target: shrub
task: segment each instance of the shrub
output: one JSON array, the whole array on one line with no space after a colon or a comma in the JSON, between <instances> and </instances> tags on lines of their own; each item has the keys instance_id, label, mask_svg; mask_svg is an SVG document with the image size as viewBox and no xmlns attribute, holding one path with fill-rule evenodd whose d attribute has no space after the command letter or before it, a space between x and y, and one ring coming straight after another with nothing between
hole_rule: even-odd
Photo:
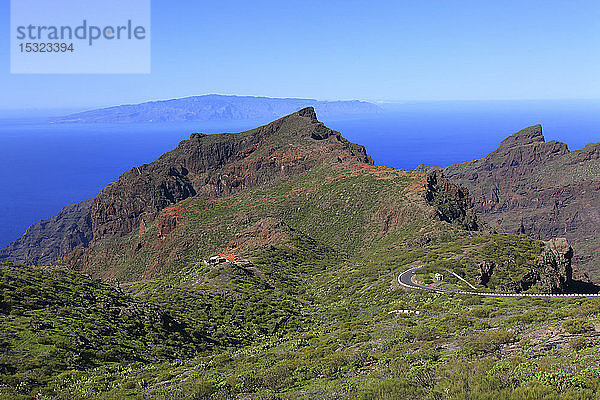
<instances>
[{"instance_id":1,"label":"shrub","mask_svg":"<svg viewBox=\"0 0 600 400\"><path fill-rule=\"evenodd\" d=\"M373 399L393 400L408 399L422 398L425 393L423 389L415 387L414 384L405 379L397 378L390 379L371 381L361 388L357 397L362 400Z\"/></svg>"},{"instance_id":2,"label":"shrub","mask_svg":"<svg viewBox=\"0 0 600 400\"><path fill-rule=\"evenodd\" d=\"M573 334L581 334L592 330L593 328L592 324L588 321L583 319L568 319L562 322L562 326L564 330L568 333Z\"/></svg>"},{"instance_id":3,"label":"shrub","mask_svg":"<svg viewBox=\"0 0 600 400\"><path fill-rule=\"evenodd\" d=\"M468 340L463 347L463 352L469 356L476 356L494 352L499 350L503 344L509 343L515 341L515 333L510 331L498 330L500 331L494 331L483 334L474 339Z\"/></svg>"},{"instance_id":4,"label":"shrub","mask_svg":"<svg viewBox=\"0 0 600 400\"><path fill-rule=\"evenodd\" d=\"M488 308L484 307L476 307L478 308L474 308L471 312L472 315L477 318L489 318L490 315L492 310Z\"/></svg>"},{"instance_id":5,"label":"shrub","mask_svg":"<svg viewBox=\"0 0 600 400\"><path fill-rule=\"evenodd\" d=\"M479 305L483 303L483 302L480 296L470 295L464 295L466 296L461 296L462 300L462 304L466 306Z\"/></svg>"},{"instance_id":6,"label":"shrub","mask_svg":"<svg viewBox=\"0 0 600 400\"><path fill-rule=\"evenodd\" d=\"M199 379L198 381L186 383L184 386L184 393L186 394L187 398L197 400L211 399L218 390L217 383L211 380Z\"/></svg>"},{"instance_id":7,"label":"shrub","mask_svg":"<svg viewBox=\"0 0 600 400\"><path fill-rule=\"evenodd\" d=\"M569 342L570 346L577 352L578 352L589 346L589 341L586 339L582 337L574 337L576 338L572 338Z\"/></svg>"}]
</instances>

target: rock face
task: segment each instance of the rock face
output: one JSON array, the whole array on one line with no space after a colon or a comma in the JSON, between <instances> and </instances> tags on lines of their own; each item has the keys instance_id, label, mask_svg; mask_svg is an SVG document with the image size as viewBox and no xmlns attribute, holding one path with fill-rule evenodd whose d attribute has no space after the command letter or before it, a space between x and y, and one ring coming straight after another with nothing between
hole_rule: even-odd
<instances>
[{"instance_id":1,"label":"rock face","mask_svg":"<svg viewBox=\"0 0 600 400\"><path fill-rule=\"evenodd\" d=\"M544 144L545 140L542 131L542 126L538 124L524 129L508 137L502 141L498 150L502 149L506 150L517 147L517 148L534 144Z\"/></svg>"},{"instance_id":2,"label":"rock face","mask_svg":"<svg viewBox=\"0 0 600 400\"><path fill-rule=\"evenodd\" d=\"M494 269L496 267L495 263L491 262L483 261L483 262L479 264L479 281L478 283L482 285L487 286L488 282L489 282Z\"/></svg>"},{"instance_id":3,"label":"rock face","mask_svg":"<svg viewBox=\"0 0 600 400\"><path fill-rule=\"evenodd\" d=\"M243 133L208 135L193 133L189 140L182 141L176 149L164 154L155 161L129 170L100 192L97 197L78 204L66 207L58 215L30 227L25 235L0 253L0 260L17 261L32 265L49 264L57 261L78 246L86 247L91 243L105 238L125 236L138 229L142 229L157 216L160 211L191 196L220 197L248 189L273 185L288 177L302 173L318 164L331 163L374 164L362 146L351 143L342 137L339 132L331 130L318 121L314 109L309 107L263 126ZM160 222L161 234L165 235L177 225L177 219L173 217Z\"/></svg>"},{"instance_id":4,"label":"rock face","mask_svg":"<svg viewBox=\"0 0 600 400\"><path fill-rule=\"evenodd\" d=\"M441 168L448 179L468 189L472 198L475 212L493 229L501 232L526 234L536 239L566 237L575 249L574 265L578 279L588 272L594 279L600 279L600 144L590 144L583 149L571 152L565 144L555 141L545 142L540 125L535 125L511 135L501 143L498 149L482 159Z\"/></svg>"},{"instance_id":5,"label":"rock face","mask_svg":"<svg viewBox=\"0 0 600 400\"><path fill-rule=\"evenodd\" d=\"M93 199L89 199L82 202L64 207L57 215L30 226L22 237L12 242L7 248L0 250L0 261L11 261L34 265L48 265L53 263L69 253L78 246L87 246L92 238L92 226L90 214Z\"/></svg>"},{"instance_id":6,"label":"rock face","mask_svg":"<svg viewBox=\"0 0 600 400\"><path fill-rule=\"evenodd\" d=\"M545 292L556 293L563 293L569 289L572 283L572 267L571 262L573 255L573 250L565 238L557 238L546 242L545 248L538 261L537 266L541 279L536 285Z\"/></svg>"},{"instance_id":7,"label":"rock face","mask_svg":"<svg viewBox=\"0 0 600 400\"><path fill-rule=\"evenodd\" d=\"M427 174L427 179L425 197L428 203L436 208L436 213L438 218L443 221L457 224L468 230L478 230L480 227L478 220L472 209L471 199L467 190L452 183L439 171L434 170Z\"/></svg>"},{"instance_id":8,"label":"rock face","mask_svg":"<svg viewBox=\"0 0 600 400\"><path fill-rule=\"evenodd\" d=\"M566 293L574 289L574 282L572 278L572 267L571 262L573 255L573 250L565 238L558 238L547 241L543 251L538 258L534 266L523 276L521 280L501 286L501 290L513 292L521 292L534 287L545 293L550 293L557 294ZM491 274L492 268L488 276L488 282Z\"/></svg>"}]
</instances>

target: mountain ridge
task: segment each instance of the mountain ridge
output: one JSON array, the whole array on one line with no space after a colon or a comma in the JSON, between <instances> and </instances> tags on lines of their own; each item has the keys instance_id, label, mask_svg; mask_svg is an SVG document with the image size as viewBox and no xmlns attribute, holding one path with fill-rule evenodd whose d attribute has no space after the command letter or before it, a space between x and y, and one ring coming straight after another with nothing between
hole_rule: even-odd
<instances>
[{"instance_id":1,"label":"mountain ridge","mask_svg":"<svg viewBox=\"0 0 600 400\"><path fill-rule=\"evenodd\" d=\"M56 216L32 225L25 234L0 252L0 260L8 260L35 265L53 264L78 246L86 247L92 242L106 236L123 236L151 222L159 211L191 196L219 197L250 188L271 184L292 175L300 173L320 163L348 163L373 164L364 147L349 142L339 133L328 128L318 120L314 108L307 107L263 126L240 133L227 133L207 135L192 132L190 139L182 141L176 148L162 155L153 162L132 168L124 173L114 182L107 185L95 198L67 207Z\"/></svg>"},{"instance_id":2,"label":"mountain ridge","mask_svg":"<svg viewBox=\"0 0 600 400\"><path fill-rule=\"evenodd\" d=\"M25 234L0 252L0 260L14 261L37 265L58 262L76 248L93 246L108 239L127 237L134 232L143 236L148 229L158 229L158 236L165 238L177 225L178 218L161 210L172 207L191 197L219 198L250 190L272 187L291 177L300 175L318 166L330 168L362 168L373 164L364 147L351 143L319 121L314 107L307 107L270 123L244 132L207 135L196 132L173 149L150 163L137 166L124 173L114 182L106 186L95 198L67 207L56 216L33 225ZM581 151L569 152L567 146L559 142L545 142L541 125L533 125L507 137L488 157L443 169L445 175L427 174L418 185L429 205L438 211L426 211L446 222L456 221L466 229L480 229L483 225L469 208L472 201L475 205L475 212L484 216L485 224L501 232L528 234L536 239L549 239L565 235L566 230L547 229L543 226L536 231L527 227L528 219L522 219L517 226L504 230L488 216L504 212L502 208L519 208L519 197L511 196L507 206L499 206L503 188L501 182L508 179L517 182L531 192L547 191L546 187L537 188L528 181L529 177L542 166L569 155L575 156L571 162L578 165L597 158L597 146L591 144ZM495 185L473 185L483 174L488 174ZM575 263L591 256L577 247ZM81 269L81 256L74 255L67 259ZM472 172L461 175L461 165ZM276 222L267 222L261 229Z\"/></svg>"}]
</instances>

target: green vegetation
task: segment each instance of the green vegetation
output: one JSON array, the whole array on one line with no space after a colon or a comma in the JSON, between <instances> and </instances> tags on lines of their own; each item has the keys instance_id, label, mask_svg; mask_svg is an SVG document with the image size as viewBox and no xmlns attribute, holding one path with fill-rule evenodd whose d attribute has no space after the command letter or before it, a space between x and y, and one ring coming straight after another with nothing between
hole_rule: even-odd
<instances>
[{"instance_id":1,"label":"green vegetation","mask_svg":"<svg viewBox=\"0 0 600 400\"><path fill-rule=\"evenodd\" d=\"M187 360L199 354L234 348L287 332L299 332L305 319L301 316L298 302L282 293L265 292L260 284L253 285L247 296L239 298L207 294L185 288L150 282L128 287L131 293L137 292L136 297L77 273L61 270L41 270L18 265L7 264L0 267L0 286L2 290L0 309L2 319L0 369L0 385L14 388L10 395L26 394L32 391L44 394L55 393L54 380L74 371L89 370L99 367L120 369L125 365L154 363L171 360Z\"/></svg>"},{"instance_id":2,"label":"green vegetation","mask_svg":"<svg viewBox=\"0 0 600 400\"><path fill-rule=\"evenodd\" d=\"M37 270L22 266L8 264L0 267L0 285L1 289L0 314L2 321L0 340L2 351L0 358L1 372L0 381L2 385L29 390L42 387L58 374L72 370L86 370L100 365L123 364L185 358L211 346L211 341L200 328L186 325L173 316L106 285L77 273L58 270Z\"/></svg>"},{"instance_id":3,"label":"green vegetation","mask_svg":"<svg viewBox=\"0 0 600 400\"><path fill-rule=\"evenodd\" d=\"M588 320L582 319L568 319L562 322L562 326L567 333L574 334L582 334L593 330L593 326Z\"/></svg>"},{"instance_id":4,"label":"green vegetation","mask_svg":"<svg viewBox=\"0 0 600 400\"><path fill-rule=\"evenodd\" d=\"M306 325L305 329L266 336L254 343L237 345L215 351L205 351L192 358L166 361L106 363L94 368L73 368L55 376L43 392L50 398L210 398L225 399L234 397L267 398L307 398L324 397L358 399L381 398L489 398L490 394L503 398L519 398L594 399L600 386L600 373L597 368L600 343L592 338L585 339L585 343L568 342L549 349L546 333L561 326L566 319L598 320L598 300L580 300L482 299L470 296L450 298L422 292L404 292L397 288L386 292L392 304L376 312L358 313L351 304L352 312L347 314L331 309L337 317ZM398 307L420 309L421 314L404 316L389 314L386 310ZM543 322L532 322L519 318L527 310L548 316ZM468 310L486 310L487 317L476 316ZM380 287L362 294L374 297Z\"/></svg>"},{"instance_id":5,"label":"green vegetation","mask_svg":"<svg viewBox=\"0 0 600 400\"><path fill-rule=\"evenodd\" d=\"M600 299L489 299L472 296L449 297L427 292L405 291L392 283L403 266L388 270L365 270L367 276L358 281L356 268L346 259L330 261L331 251L307 239L295 241L295 246L271 246L254 258L275 289L253 275L245 275L230 264L222 266L236 297L196 290L193 285L170 285L167 280L157 279L127 286L126 293L73 272L36 270L21 266L2 266L3 353L2 374L4 398L145 398L306 398L325 397L346 399L449 398L519 398L594 399L600 387L600 342L594 337L593 326L600 316ZM119 304L119 308L137 310L132 322L126 313L116 312L105 304ZM416 310L419 314L396 315L388 312L400 309ZM575 339L559 337L560 329L578 335ZM112 330L101 337L95 331L104 325ZM147 319L145 328L129 328ZM77 337L85 338L90 343L82 347ZM162 324L164 320L177 322L176 327ZM41 323L33 330L32 319ZM116 356L107 358L109 348ZM60 309L60 320L53 315ZM271 271L265 268L270 259Z\"/></svg>"}]
</instances>

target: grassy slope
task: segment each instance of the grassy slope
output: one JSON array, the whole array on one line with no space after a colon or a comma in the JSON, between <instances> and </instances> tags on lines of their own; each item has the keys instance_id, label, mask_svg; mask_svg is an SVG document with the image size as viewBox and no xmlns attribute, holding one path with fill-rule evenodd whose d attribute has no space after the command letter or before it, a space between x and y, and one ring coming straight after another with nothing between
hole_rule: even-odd
<instances>
[{"instance_id":1,"label":"grassy slope","mask_svg":"<svg viewBox=\"0 0 600 400\"><path fill-rule=\"evenodd\" d=\"M143 362L184 358L212 345L211 340L199 326L191 326L158 308L138 301L114 288L76 273L58 270L42 270L9 264L0 267L1 307L1 321L0 340L2 347L0 358L2 383L6 385L27 388L42 386L53 376L62 372L75 369L87 369L102 365Z\"/></svg>"},{"instance_id":2,"label":"grassy slope","mask_svg":"<svg viewBox=\"0 0 600 400\"><path fill-rule=\"evenodd\" d=\"M600 339L593 329L600 315L599 300L480 299L476 297L460 296L452 298L418 291L406 292L392 283L397 271L379 271L381 277L370 282L356 282L356 272L349 267L324 273L312 283L309 292L324 300L300 311L313 321L295 331L266 337L255 343L214 354L205 354L189 361L145 364L124 369L111 365L59 378L56 393L83 398L123 398L128 392L138 398L292 398L312 399L317 398L467 398L594 399L600 387L599 361ZM395 315L388 312L397 309L420 310L420 315Z\"/></svg>"},{"instance_id":3,"label":"grassy slope","mask_svg":"<svg viewBox=\"0 0 600 400\"><path fill-rule=\"evenodd\" d=\"M0 340L2 351L0 355L0 395L4 385L14 390L5 389L6 398L33 393L52 394L56 389L56 380L68 379L75 371L92 370L99 367L120 369L128 365L144 366L165 361L187 360L199 354L210 354L256 342L268 335L279 334L299 327L302 321L298 304L280 293L267 293L263 283L255 279L239 278L252 295L239 298L206 294L157 282L148 282L129 287L129 294L78 273L61 270L44 270L8 264L0 267L0 284L2 296L0 300ZM235 278L236 271L228 271L228 276Z\"/></svg>"}]
</instances>

